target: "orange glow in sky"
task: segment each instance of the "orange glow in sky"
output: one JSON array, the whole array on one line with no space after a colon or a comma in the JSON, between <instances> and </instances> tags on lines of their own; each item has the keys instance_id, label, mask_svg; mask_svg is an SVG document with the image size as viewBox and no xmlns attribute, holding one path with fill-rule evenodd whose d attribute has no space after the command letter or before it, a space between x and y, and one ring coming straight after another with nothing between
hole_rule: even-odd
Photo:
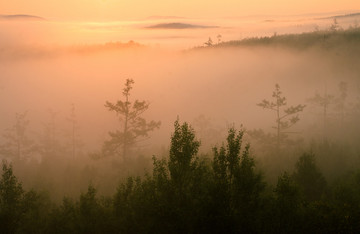
<instances>
[{"instance_id":1,"label":"orange glow in sky","mask_svg":"<svg viewBox=\"0 0 360 234\"><path fill-rule=\"evenodd\" d=\"M336 0L296 0L292 1L286 0L274 0L270 1L266 0L226 0L220 1L198 0L130 0L52 0L0 0L0 14L27 14L40 16L48 19L63 20L111 20L138 19L150 16L158 15L192 17L211 17L215 18L220 17L228 17L269 14L270 15L291 15L313 13L348 11L353 11L360 10L360 1L356 0L344 0L340 1Z\"/></svg>"},{"instance_id":2,"label":"orange glow in sky","mask_svg":"<svg viewBox=\"0 0 360 234\"><path fill-rule=\"evenodd\" d=\"M207 38L222 35L223 40L237 40L243 38L257 36L268 36L273 34L298 33L315 30L314 28L326 29L332 23L332 19L319 20L323 17L360 12L360 0L292 0L224 0L220 1L198 0L89 0L0 0L0 15L30 15L45 18L44 22L18 21L9 23L5 20L0 20L1 35L0 42L3 46L11 44L42 45L100 44L115 41L125 42L133 40L142 44L167 44L171 46L190 47L196 45L202 45ZM175 23L185 23L195 25L210 26L209 28L181 30L148 30L147 27L161 23ZM339 19L340 25L345 28L354 22L354 18L347 22ZM293 21L297 18L298 22Z\"/></svg>"}]
</instances>

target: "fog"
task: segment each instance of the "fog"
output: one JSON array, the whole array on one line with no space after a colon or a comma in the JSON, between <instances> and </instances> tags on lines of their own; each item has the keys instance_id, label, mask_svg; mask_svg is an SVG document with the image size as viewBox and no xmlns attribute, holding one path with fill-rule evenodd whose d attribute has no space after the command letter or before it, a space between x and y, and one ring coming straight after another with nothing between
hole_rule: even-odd
<instances>
[{"instance_id":1,"label":"fog","mask_svg":"<svg viewBox=\"0 0 360 234\"><path fill-rule=\"evenodd\" d=\"M0 233L314 233L360 233L360 142L360 12L340 12L326 14L288 15L263 15L220 18L190 18L179 16L156 16L120 21L71 21L47 18L40 15L0 15L0 156L2 171L0 178ZM89 2L89 10L98 5ZM101 1L102 6L110 6Z\"/></svg>"},{"instance_id":2,"label":"fog","mask_svg":"<svg viewBox=\"0 0 360 234\"><path fill-rule=\"evenodd\" d=\"M128 21L65 21L29 16L0 17L1 36L0 41L2 49L23 49L22 47L33 47L37 50L42 49L52 50L70 46L100 44L104 44L110 42L126 42L131 40L145 45L165 47L166 48L186 49L201 45L211 36L215 43L217 35L221 35L223 41L237 40L252 37L270 36L274 34L300 33L328 29L336 18L341 27L347 28L351 25L357 25L360 19L358 13L348 12L337 12L339 13L297 15L293 16L289 15L265 15L219 18L193 18L170 16L167 17L157 16ZM37 51L38 54L43 51Z\"/></svg>"},{"instance_id":3,"label":"fog","mask_svg":"<svg viewBox=\"0 0 360 234\"><path fill-rule=\"evenodd\" d=\"M354 98L357 90L359 71L354 65L354 58L341 58L342 64L338 61L340 55L312 50L300 52L282 49L266 48L232 48L201 51L171 52L158 49L130 49L111 52L102 52L85 55L65 55L54 58L27 59L11 62L3 62L1 66L1 78L2 120L1 125L3 129L14 121L14 114L28 110L32 125L37 128L49 118L47 110L51 109L58 113L57 118L61 125L70 113L71 104L75 105L82 131L91 145L113 127L117 126L115 116L104 108L105 101L114 101L122 99L122 91L126 78L134 79L135 83L131 96L133 99L146 100L151 103L146 117L162 121L162 127L154 136L163 137L160 141L165 143L173 123L177 116L186 121L191 121L200 115L209 116L216 124L224 126L233 123L242 124L248 128L259 127L271 131L272 115L255 105L264 99L270 99L276 82L280 85L290 105L304 103L317 92L322 93L326 84L329 93L337 94L337 83L342 81L350 83L349 94ZM308 118L310 108L301 114L301 119Z\"/></svg>"},{"instance_id":4,"label":"fog","mask_svg":"<svg viewBox=\"0 0 360 234\"><path fill-rule=\"evenodd\" d=\"M63 176L64 171L54 172L54 176L45 181L51 185L37 184L41 180L28 177L25 170L17 169L26 186L53 190L54 199L61 199L64 194L76 195L86 187L88 182L94 182L104 194L110 194L115 190L117 182L127 175L144 173L144 168L151 168L151 155L166 157L174 122L178 118L193 125L202 143L199 153L210 156L212 147L221 145L230 126L242 127L246 130L262 129L266 133L275 134L275 113L257 106L264 99L271 100L275 84L279 84L289 106L303 104L307 106L299 115L300 121L290 129L294 134L289 135L290 139L302 141L293 151L308 150L312 141L322 141L324 137L333 142L344 142L352 146L358 139L357 110L360 80L359 58L353 50L342 44L337 47L328 49L317 45L304 49L264 45L203 48L203 44L211 36L215 45L225 41L236 40L254 36L267 36L323 30L327 31L333 22L333 18L314 16L286 19L274 17L267 21L267 17L232 19L224 19L217 21L185 19L175 19L189 25L197 25L198 29L161 29L159 25L164 19L149 19L134 22L92 23L39 21L1 21L0 68L0 116L0 129L5 134L1 139L4 145L8 139L6 134L16 123L16 114L26 113L29 123L26 135L39 145L44 144L49 126L53 128L52 136L64 147L68 147L72 126L69 120L74 105L77 125L76 132L78 140L83 143L77 149L77 165L82 174L89 164L90 177L83 180L80 188L62 188L56 176ZM116 115L105 108L105 101L114 102L124 99L122 93L126 79L134 79L130 100L147 100L151 104L143 116L149 120L161 121L161 128L152 132L149 138L132 148L132 156L140 159L129 165L122 165L122 172L108 169L116 158L93 160L90 156L101 151L104 142L109 139L109 132L122 128ZM348 85L345 121L339 122L339 112L334 106L329 106L327 132L323 130L322 108L307 101L317 93L340 96L338 86L341 81ZM266 167L266 154L254 139L246 134L246 141L250 142L256 159L262 167ZM341 27L347 28L357 20L357 16L350 18L339 18L338 22ZM26 161L34 160L40 165L45 159L38 153ZM72 165L70 153L62 153L63 161ZM284 163L288 170L296 159L295 155L290 161ZM201 129L201 119L206 122L205 129ZM277 177L282 169L273 174L272 180ZM216 38L218 34L222 35L220 42ZM158 28L147 28L154 25Z\"/></svg>"}]
</instances>

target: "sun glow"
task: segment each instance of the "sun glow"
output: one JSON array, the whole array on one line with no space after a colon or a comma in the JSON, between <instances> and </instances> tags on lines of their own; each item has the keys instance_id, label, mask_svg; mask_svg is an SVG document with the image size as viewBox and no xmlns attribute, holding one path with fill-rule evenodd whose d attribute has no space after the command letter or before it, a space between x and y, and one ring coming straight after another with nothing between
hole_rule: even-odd
<instances>
[{"instance_id":1,"label":"sun glow","mask_svg":"<svg viewBox=\"0 0 360 234\"><path fill-rule=\"evenodd\" d=\"M220 17L256 15L295 15L300 14L360 10L360 1L352 0L337 1L333 0L329 1L324 0L314 1L308 0L296 1L274 0L273 1L261 0L254 1L250 0L239 1L235 0L213 1L199 0L195 1L183 0L176 0L172 1L164 0L156 0L152 1L144 0L120 1L114 0L77 0L79 1L67 0L60 1L36 0L29 1L23 0L13 0L11 1L1 0L0 4L1 14L29 14L38 15L49 19L64 20L94 20L98 21L109 20L140 19L155 15L168 15L172 16L216 18Z\"/></svg>"}]
</instances>

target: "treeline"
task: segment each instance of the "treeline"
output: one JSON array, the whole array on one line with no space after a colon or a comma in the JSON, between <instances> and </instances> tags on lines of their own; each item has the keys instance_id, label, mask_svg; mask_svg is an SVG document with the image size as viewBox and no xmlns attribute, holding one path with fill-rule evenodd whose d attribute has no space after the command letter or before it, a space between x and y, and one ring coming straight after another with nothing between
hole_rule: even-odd
<instances>
[{"instance_id":1,"label":"treeline","mask_svg":"<svg viewBox=\"0 0 360 234\"><path fill-rule=\"evenodd\" d=\"M215 147L211 158L198 156L198 150L200 145L191 126L186 122L182 124L177 120L174 125L168 157L162 158L153 157L153 171L141 177L130 177L118 186L117 190L112 197L98 196L96 186L90 184L87 191L81 194L78 199L64 198L62 203L58 205L54 204L46 193L31 190L26 192L13 173L12 166L3 160L3 170L0 182L0 225L2 233L238 233L242 232L247 233L355 233L360 231L360 171L350 172L330 185L326 180L317 166L314 153L309 152L303 153L296 163L294 172L285 172L279 177L275 187L267 184L250 151L250 145L243 142L244 131L230 127L226 141L221 147Z\"/></svg>"},{"instance_id":2,"label":"treeline","mask_svg":"<svg viewBox=\"0 0 360 234\"><path fill-rule=\"evenodd\" d=\"M328 30L316 30L312 32L307 32L299 34L287 34L279 35L275 32L273 36L256 37L246 38L241 40L221 41L217 43L213 43L210 37L209 41L204 43L204 46L197 47L194 49L211 48L243 47L261 46L288 48L302 50L312 48L331 49L348 48L348 52L355 53L353 49L359 48L360 38L360 27L357 25L351 26L347 29L342 29L337 23L333 23Z\"/></svg>"}]
</instances>

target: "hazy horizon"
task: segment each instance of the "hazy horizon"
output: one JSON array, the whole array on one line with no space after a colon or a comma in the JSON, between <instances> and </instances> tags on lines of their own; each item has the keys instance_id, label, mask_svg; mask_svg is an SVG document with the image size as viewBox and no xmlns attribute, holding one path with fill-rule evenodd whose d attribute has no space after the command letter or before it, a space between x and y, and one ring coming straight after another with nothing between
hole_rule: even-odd
<instances>
[{"instance_id":1,"label":"hazy horizon","mask_svg":"<svg viewBox=\"0 0 360 234\"><path fill-rule=\"evenodd\" d=\"M53 52L61 48L87 46L118 42L125 43L132 41L144 45L157 48L176 49L187 49L203 45L211 37L214 43L219 43L218 35L221 35L220 42L256 37L309 32L319 30L327 30L332 24L336 16L339 25L345 29L360 22L360 14L356 11L343 11L336 14L332 13L286 16L277 15L269 16L252 16L220 18L195 18L172 16L160 17L149 17L138 20L106 21L60 21L43 18L38 19L24 15L14 15L14 17L4 17L0 22L1 31L0 48L9 49L36 50L44 53Z\"/></svg>"},{"instance_id":2,"label":"hazy horizon","mask_svg":"<svg viewBox=\"0 0 360 234\"><path fill-rule=\"evenodd\" d=\"M313 233L360 233L360 144L360 0L308 0L241 0L208 1L204 0L134 0L130 1L108 0L0 0L0 158L2 169L0 177L0 230L5 233Z\"/></svg>"}]
</instances>

